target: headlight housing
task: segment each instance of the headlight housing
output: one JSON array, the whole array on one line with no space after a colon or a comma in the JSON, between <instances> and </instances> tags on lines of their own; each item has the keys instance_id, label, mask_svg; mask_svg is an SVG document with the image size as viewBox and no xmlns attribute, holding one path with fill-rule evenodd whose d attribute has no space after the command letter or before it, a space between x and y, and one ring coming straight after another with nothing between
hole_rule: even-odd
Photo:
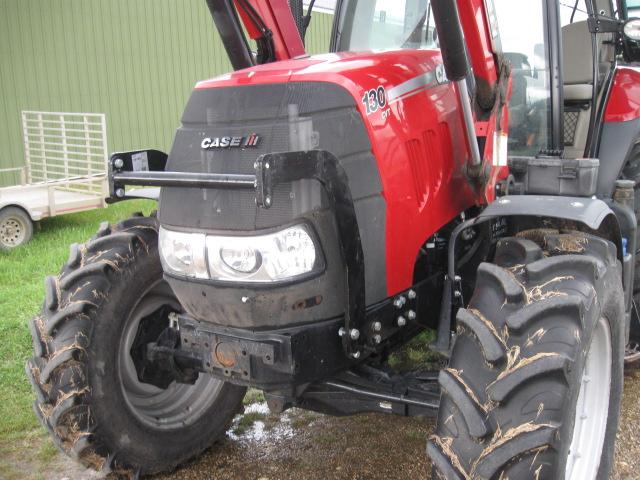
<instances>
[{"instance_id":1,"label":"headlight housing","mask_svg":"<svg viewBox=\"0 0 640 480\"><path fill-rule=\"evenodd\" d=\"M258 236L224 236L177 232L161 228L160 237L161 257L165 271L172 274L194 278L202 278L226 282L249 283L273 283L291 281L324 269L324 260L320 251L316 246L309 226L301 224L275 232ZM202 258L206 258L203 269Z\"/></svg>"},{"instance_id":2,"label":"headlight housing","mask_svg":"<svg viewBox=\"0 0 640 480\"><path fill-rule=\"evenodd\" d=\"M205 279L209 278L206 264L205 249L205 235L201 234L192 234L167 230L160 227L159 236L159 248L162 265L164 270L181 276L201 279Z\"/></svg>"}]
</instances>

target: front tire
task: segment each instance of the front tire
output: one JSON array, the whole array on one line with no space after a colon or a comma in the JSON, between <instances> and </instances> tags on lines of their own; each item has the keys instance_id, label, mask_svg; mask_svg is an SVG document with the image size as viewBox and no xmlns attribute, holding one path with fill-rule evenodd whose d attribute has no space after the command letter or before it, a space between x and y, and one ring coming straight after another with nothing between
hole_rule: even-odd
<instances>
[{"instance_id":1,"label":"front tire","mask_svg":"<svg viewBox=\"0 0 640 480\"><path fill-rule=\"evenodd\" d=\"M436 435L429 441L428 448L436 476L449 479L556 479L577 480L606 479L611 468L622 393L624 346L624 305L620 267L613 244L600 238L578 233L564 234L537 231L533 236L541 245L525 238L512 238L499 241L494 264L482 264L478 270L477 285L469 306L458 313L458 332L449 367L440 374L442 397Z\"/></svg>"},{"instance_id":2,"label":"front tire","mask_svg":"<svg viewBox=\"0 0 640 480\"><path fill-rule=\"evenodd\" d=\"M72 245L69 261L60 274L45 280L46 297L42 314L31 321L31 326L35 355L27 364L26 370L36 393L35 412L61 449L86 466L96 470L146 474L169 470L198 454L222 437L233 418L240 408L245 389L201 375L194 385L172 384L163 390L139 381L133 357L139 344L154 340L169 323L168 313L180 310L180 305L162 276L157 243L157 219L137 216L112 227L104 223L95 237L84 246Z\"/></svg>"}]
</instances>

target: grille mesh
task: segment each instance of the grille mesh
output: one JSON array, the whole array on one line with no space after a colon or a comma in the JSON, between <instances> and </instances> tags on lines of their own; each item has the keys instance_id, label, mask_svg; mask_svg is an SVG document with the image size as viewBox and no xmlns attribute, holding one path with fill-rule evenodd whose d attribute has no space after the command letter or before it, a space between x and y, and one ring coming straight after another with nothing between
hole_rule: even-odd
<instances>
[{"instance_id":1,"label":"grille mesh","mask_svg":"<svg viewBox=\"0 0 640 480\"><path fill-rule=\"evenodd\" d=\"M564 146L574 146L575 139L580 113L580 111L569 111L565 110L564 115Z\"/></svg>"}]
</instances>

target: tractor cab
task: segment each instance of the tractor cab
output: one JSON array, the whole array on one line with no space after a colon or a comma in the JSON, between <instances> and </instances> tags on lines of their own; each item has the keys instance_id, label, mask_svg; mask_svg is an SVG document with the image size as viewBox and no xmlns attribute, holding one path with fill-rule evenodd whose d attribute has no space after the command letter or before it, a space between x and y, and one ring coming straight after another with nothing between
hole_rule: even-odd
<instances>
[{"instance_id":1,"label":"tractor cab","mask_svg":"<svg viewBox=\"0 0 640 480\"><path fill-rule=\"evenodd\" d=\"M582 158L596 156L600 142L603 104L606 100L618 61L618 32L605 26L617 28L620 13L610 0L580 0L568 3L539 1L511 2L504 0L495 0L505 58L511 61L513 86L510 104L510 137L509 148L512 155L535 155L542 151L563 150L565 158ZM597 30L590 28L590 16L600 25ZM527 28L522 28L521 18L529 18Z\"/></svg>"}]
</instances>

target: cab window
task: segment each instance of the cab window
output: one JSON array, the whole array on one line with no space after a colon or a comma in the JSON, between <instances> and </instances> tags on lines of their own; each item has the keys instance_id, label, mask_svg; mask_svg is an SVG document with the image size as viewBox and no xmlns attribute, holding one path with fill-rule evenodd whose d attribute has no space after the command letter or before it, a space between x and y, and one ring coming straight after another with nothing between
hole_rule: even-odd
<instances>
[{"instance_id":1,"label":"cab window","mask_svg":"<svg viewBox=\"0 0 640 480\"><path fill-rule=\"evenodd\" d=\"M342 16L338 23L338 30L337 51L346 51L388 50L437 48L436 31L429 0L345 0L342 10Z\"/></svg>"},{"instance_id":2,"label":"cab window","mask_svg":"<svg viewBox=\"0 0 640 480\"><path fill-rule=\"evenodd\" d=\"M512 66L512 96L510 102L509 155L536 155L541 151L549 148L551 136L551 102L549 66L546 29L544 0L494 0L503 53ZM526 29L522 23L522 18L528 19Z\"/></svg>"}]
</instances>

